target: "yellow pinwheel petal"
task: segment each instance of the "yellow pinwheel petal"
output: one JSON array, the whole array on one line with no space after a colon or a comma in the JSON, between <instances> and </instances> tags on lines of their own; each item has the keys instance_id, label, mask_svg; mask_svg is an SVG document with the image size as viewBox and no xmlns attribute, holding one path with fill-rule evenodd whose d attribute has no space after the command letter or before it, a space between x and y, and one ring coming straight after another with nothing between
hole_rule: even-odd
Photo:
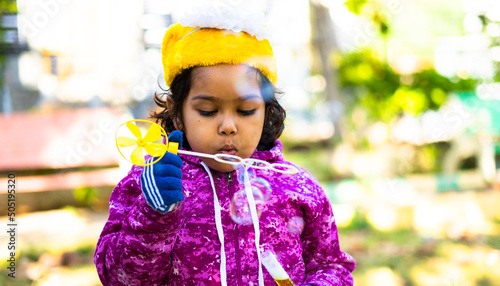
<instances>
[{"instance_id":1,"label":"yellow pinwheel petal","mask_svg":"<svg viewBox=\"0 0 500 286\"><path fill-rule=\"evenodd\" d=\"M151 125L143 139L147 142L154 142L160 138L161 136L161 129L159 125L155 124L151 124Z\"/></svg>"},{"instance_id":2,"label":"yellow pinwheel petal","mask_svg":"<svg viewBox=\"0 0 500 286\"><path fill-rule=\"evenodd\" d=\"M132 153L131 156L131 162L135 165L140 165L144 164L144 158L143 154L142 147L136 147Z\"/></svg>"},{"instance_id":3,"label":"yellow pinwheel petal","mask_svg":"<svg viewBox=\"0 0 500 286\"><path fill-rule=\"evenodd\" d=\"M126 122L126 125L133 134L137 139L142 139L142 134L139 128L134 124L129 121L130 122Z\"/></svg>"},{"instance_id":4,"label":"yellow pinwheel petal","mask_svg":"<svg viewBox=\"0 0 500 286\"><path fill-rule=\"evenodd\" d=\"M162 156L166 151L167 147L166 145L157 143L149 143L145 145L144 148L148 154L154 157Z\"/></svg>"},{"instance_id":5,"label":"yellow pinwheel petal","mask_svg":"<svg viewBox=\"0 0 500 286\"><path fill-rule=\"evenodd\" d=\"M126 137L121 137L117 138L117 143L119 147L127 147L132 146L137 144L137 141L133 139Z\"/></svg>"}]
</instances>

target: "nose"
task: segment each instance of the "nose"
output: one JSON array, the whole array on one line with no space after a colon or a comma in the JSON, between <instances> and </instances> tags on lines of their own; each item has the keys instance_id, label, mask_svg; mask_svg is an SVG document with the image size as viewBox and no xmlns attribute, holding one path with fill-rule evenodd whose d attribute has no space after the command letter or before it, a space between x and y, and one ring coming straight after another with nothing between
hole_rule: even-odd
<instances>
[{"instance_id":1,"label":"nose","mask_svg":"<svg viewBox=\"0 0 500 286\"><path fill-rule=\"evenodd\" d=\"M233 135L237 134L237 129L235 121L233 117L231 116L225 116L222 120L222 121L219 127L219 134L224 135Z\"/></svg>"}]
</instances>

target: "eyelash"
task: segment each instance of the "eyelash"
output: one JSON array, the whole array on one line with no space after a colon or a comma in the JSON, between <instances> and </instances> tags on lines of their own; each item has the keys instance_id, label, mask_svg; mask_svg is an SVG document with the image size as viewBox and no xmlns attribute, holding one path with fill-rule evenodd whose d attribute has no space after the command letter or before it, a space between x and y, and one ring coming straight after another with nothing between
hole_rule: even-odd
<instances>
[{"instance_id":1,"label":"eyelash","mask_svg":"<svg viewBox=\"0 0 500 286\"><path fill-rule=\"evenodd\" d=\"M199 114L203 116L211 116L216 115L214 114L218 111L208 111L198 110Z\"/></svg>"},{"instance_id":2,"label":"eyelash","mask_svg":"<svg viewBox=\"0 0 500 286\"><path fill-rule=\"evenodd\" d=\"M240 115L245 116L249 116L254 114L256 110L257 109L253 109L251 110L239 110L237 111ZM198 110L199 114L203 116L207 116L207 117L215 115L217 112L217 110L212 111L208 111Z\"/></svg>"},{"instance_id":3,"label":"eyelash","mask_svg":"<svg viewBox=\"0 0 500 286\"><path fill-rule=\"evenodd\" d=\"M255 113L256 109L251 109L253 110L238 110L238 114L239 113L244 116L254 115L253 114Z\"/></svg>"}]
</instances>

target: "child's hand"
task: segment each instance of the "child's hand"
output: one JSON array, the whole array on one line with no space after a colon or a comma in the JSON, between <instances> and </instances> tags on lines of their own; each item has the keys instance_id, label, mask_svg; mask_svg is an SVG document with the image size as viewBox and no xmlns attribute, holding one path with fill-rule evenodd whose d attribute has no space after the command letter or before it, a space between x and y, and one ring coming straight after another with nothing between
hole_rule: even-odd
<instances>
[{"instance_id":1,"label":"child's hand","mask_svg":"<svg viewBox=\"0 0 500 286\"><path fill-rule=\"evenodd\" d=\"M184 200L182 193L182 183L181 179L182 175L181 167L183 162L179 156L167 152L157 163L144 167L141 176L141 184L142 190L148 204L154 209L160 212L165 213L177 206L178 202ZM179 142L179 148L181 148L183 135L181 131L173 131L168 138L168 142ZM155 160L153 157L151 160Z\"/></svg>"}]
</instances>

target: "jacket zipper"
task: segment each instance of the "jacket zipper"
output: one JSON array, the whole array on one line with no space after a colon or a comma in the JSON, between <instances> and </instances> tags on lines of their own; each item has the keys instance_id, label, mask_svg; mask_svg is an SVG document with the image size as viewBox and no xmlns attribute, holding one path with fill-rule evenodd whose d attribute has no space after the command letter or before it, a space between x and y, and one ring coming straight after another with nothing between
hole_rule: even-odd
<instances>
[{"instance_id":1,"label":"jacket zipper","mask_svg":"<svg viewBox=\"0 0 500 286\"><path fill-rule=\"evenodd\" d=\"M228 185L231 186L233 186L234 182L233 181L233 176L231 172L226 172L228 173L225 173L227 181L228 181Z\"/></svg>"},{"instance_id":2,"label":"jacket zipper","mask_svg":"<svg viewBox=\"0 0 500 286\"><path fill-rule=\"evenodd\" d=\"M235 256L236 264L237 276L238 286L242 286L241 262L241 261L239 245L239 232L238 225L233 221L234 238L235 250ZM233 177L233 173L232 172L228 172L227 174L226 172L226 178L228 182L229 191L230 197L230 203L235 193Z\"/></svg>"}]
</instances>

